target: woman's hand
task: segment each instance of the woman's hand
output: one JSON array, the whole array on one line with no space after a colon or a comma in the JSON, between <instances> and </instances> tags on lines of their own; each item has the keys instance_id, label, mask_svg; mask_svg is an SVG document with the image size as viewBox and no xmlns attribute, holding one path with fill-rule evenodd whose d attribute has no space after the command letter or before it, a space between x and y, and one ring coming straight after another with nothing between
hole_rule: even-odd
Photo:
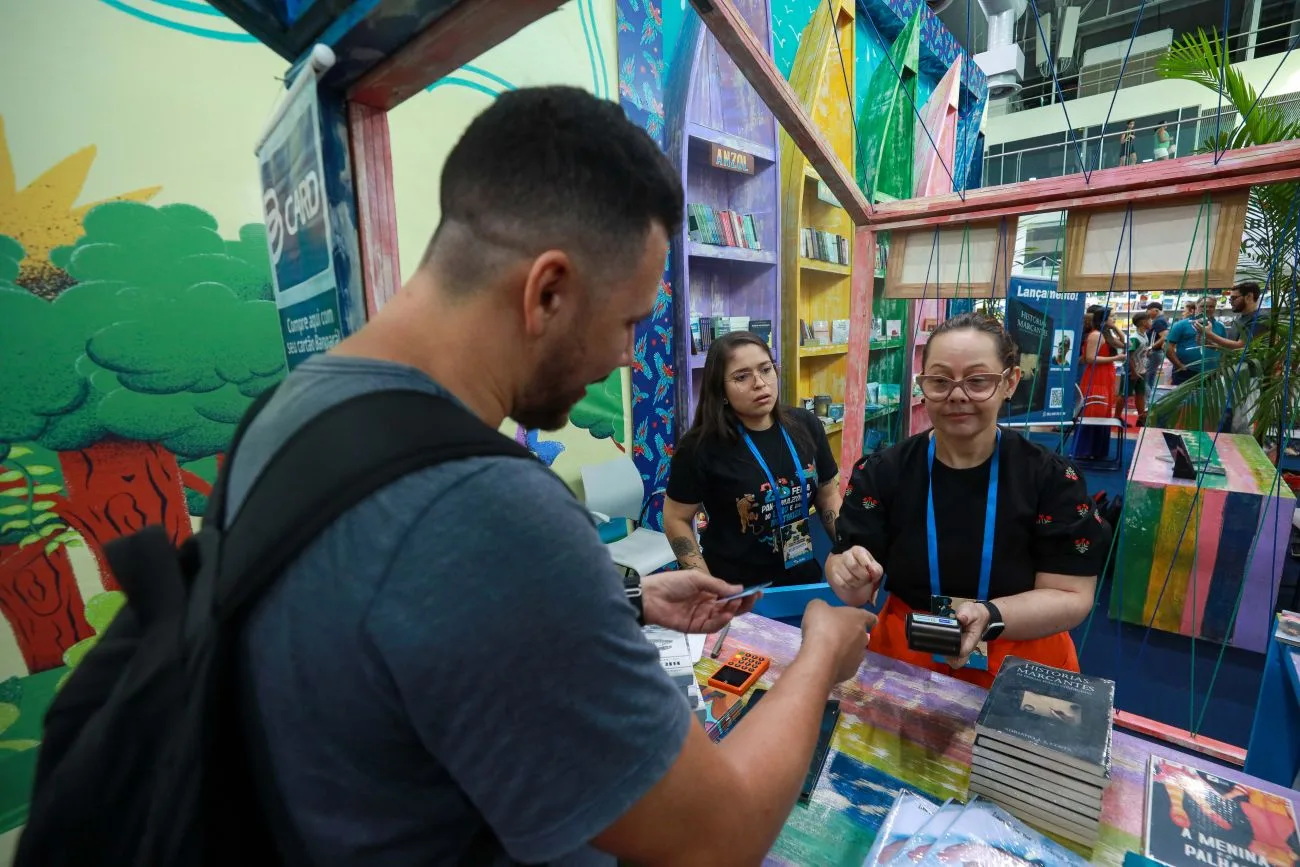
<instances>
[{"instance_id":1,"label":"woman's hand","mask_svg":"<svg viewBox=\"0 0 1300 867\"><path fill-rule=\"evenodd\" d=\"M956 610L956 618L961 625L961 638L960 655L956 657L947 657L946 661L952 668L957 669L964 667L986 631L989 623L989 610L985 605L975 602L964 602Z\"/></svg>"},{"instance_id":2,"label":"woman's hand","mask_svg":"<svg viewBox=\"0 0 1300 867\"><path fill-rule=\"evenodd\" d=\"M883 574L883 568L863 546L853 546L844 552L828 556L825 566L825 576L833 591L845 604L857 607L873 602Z\"/></svg>"}]
</instances>

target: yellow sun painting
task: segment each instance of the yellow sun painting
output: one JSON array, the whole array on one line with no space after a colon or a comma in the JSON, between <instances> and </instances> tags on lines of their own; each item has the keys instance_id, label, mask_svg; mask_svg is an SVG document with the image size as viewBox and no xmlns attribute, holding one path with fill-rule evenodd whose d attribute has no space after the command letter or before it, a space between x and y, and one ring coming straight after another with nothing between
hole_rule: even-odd
<instances>
[{"instance_id":1,"label":"yellow sun painting","mask_svg":"<svg viewBox=\"0 0 1300 867\"><path fill-rule=\"evenodd\" d=\"M21 190L17 188L15 173L5 134L4 119L0 116L0 234L11 236L23 246L27 256L21 264L20 281L26 276L33 277L53 268L48 261L49 251L55 247L73 243L82 235L82 218L92 207L107 201L148 201L161 190L159 186L141 189L75 207L97 154L94 145L83 148L54 165Z\"/></svg>"}]
</instances>

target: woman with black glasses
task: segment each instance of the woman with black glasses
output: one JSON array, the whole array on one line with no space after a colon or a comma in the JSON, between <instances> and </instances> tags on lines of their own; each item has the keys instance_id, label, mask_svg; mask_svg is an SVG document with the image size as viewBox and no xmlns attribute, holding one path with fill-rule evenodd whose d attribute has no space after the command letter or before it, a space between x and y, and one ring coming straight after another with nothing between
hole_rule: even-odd
<instances>
[{"instance_id":1,"label":"woman with black glasses","mask_svg":"<svg viewBox=\"0 0 1300 867\"><path fill-rule=\"evenodd\" d=\"M778 394L777 368L766 342L751 332L732 332L714 340L707 354L694 424L681 438L672 459L663 515L664 529L682 568L697 568L734 583L790 585L822 582L821 566L813 554L809 524L812 507L832 538L841 500L837 468L823 425L808 411L781 405ZM703 509L708 521L697 545L695 529L696 515Z\"/></svg>"},{"instance_id":2,"label":"woman with black glasses","mask_svg":"<svg viewBox=\"0 0 1300 867\"><path fill-rule=\"evenodd\" d=\"M1020 381L1017 347L999 323L977 314L965 314L940 324L924 347L922 373L917 377L934 429L866 458L855 465L836 526L838 538L825 570L828 582L844 602L856 606L870 602L883 578L889 595L872 636L871 650L988 687L1004 658L1011 655L1078 672L1077 655L1068 631L1087 617L1111 532L1095 511L1083 478L1068 460L997 424L998 412ZM909 649L905 630L909 613L926 614L951 610L960 624L960 650L946 658Z\"/></svg>"}]
</instances>

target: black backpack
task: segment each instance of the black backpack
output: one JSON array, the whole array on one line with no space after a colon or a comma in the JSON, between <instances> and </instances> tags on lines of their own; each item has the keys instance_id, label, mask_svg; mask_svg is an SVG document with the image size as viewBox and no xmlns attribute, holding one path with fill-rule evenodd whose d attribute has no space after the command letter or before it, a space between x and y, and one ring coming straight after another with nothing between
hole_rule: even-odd
<instances>
[{"instance_id":1,"label":"black backpack","mask_svg":"<svg viewBox=\"0 0 1300 867\"><path fill-rule=\"evenodd\" d=\"M238 635L247 612L302 550L340 515L372 493L407 474L445 461L492 455L531 458L531 453L450 401L416 390L389 390L357 396L326 410L292 435L257 478L228 532L224 532L227 472L218 480L201 530L177 548L161 527L151 527L107 545L106 559L129 600L95 647L87 654L48 709L28 821L14 863L16 867L192 867L199 865L305 864L309 861L266 774L265 743L244 733L255 730L236 675ZM227 470L249 421L270 397L269 392L255 401L237 430ZM490 831L474 845L491 845Z\"/></svg>"}]
</instances>

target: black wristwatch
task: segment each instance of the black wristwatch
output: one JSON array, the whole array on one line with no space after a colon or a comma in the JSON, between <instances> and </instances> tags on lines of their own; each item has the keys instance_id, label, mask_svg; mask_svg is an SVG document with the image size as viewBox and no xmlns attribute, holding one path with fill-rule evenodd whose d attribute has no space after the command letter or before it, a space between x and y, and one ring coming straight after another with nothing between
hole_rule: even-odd
<instances>
[{"instance_id":1,"label":"black wristwatch","mask_svg":"<svg viewBox=\"0 0 1300 867\"><path fill-rule=\"evenodd\" d=\"M638 625L645 626L641 576L635 573L624 576L624 585L626 596L635 608Z\"/></svg>"},{"instance_id":2,"label":"black wristwatch","mask_svg":"<svg viewBox=\"0 0 1300 867\"><path fill-rule=\"evenodd\" d=\"M981 639L988 642L996 639L1001 636L1005 629L1005 625L1000 611L993 602L985 600L980 603L986 607L989 613L989 623Z\"/></svg>"}]
</instances>

